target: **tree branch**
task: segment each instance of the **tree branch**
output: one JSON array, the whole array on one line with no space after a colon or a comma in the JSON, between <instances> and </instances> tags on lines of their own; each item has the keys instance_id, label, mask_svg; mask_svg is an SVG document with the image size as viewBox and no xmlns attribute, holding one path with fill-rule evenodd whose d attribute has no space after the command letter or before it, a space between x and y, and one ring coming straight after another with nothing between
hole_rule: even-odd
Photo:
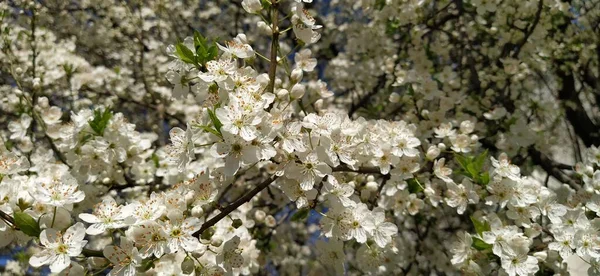
<instances>
[{"instance_id":1,"label":"tree branch","mask_svg":"<svg viewBox=\"0 0 600 276\"><path fill-rule=\"evenodd\" d=\"M274 177L266 180L261 183L248 193L242 196L226 207L218 214L204 223L199 230L194 233L193 232L193 236L198 237L207 229L213 226L240 206L249 201L256 195L266 188L278 178Z\"/></svg>"}]
</instances>

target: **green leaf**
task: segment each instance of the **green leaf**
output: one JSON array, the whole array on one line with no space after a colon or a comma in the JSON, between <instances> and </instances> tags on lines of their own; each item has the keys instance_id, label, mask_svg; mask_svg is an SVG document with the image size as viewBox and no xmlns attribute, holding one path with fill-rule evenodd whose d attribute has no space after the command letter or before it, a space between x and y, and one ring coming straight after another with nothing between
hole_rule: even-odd
<instances>
[{"instance_id":1,"label":"green leaf","mask_svg":"<svg viewBox=\"0 0 600 276\"><path fill-rule=\"evenodd\" d=\"M194 31L194 46L196 49L196 50L201 46L205 46L206 44L206 38L203 37L198 31Z\"/></svg>"},{"instance_id":2,"label":"green leaf","mask_svg":"<svg viewBox=\"0 0 600 276\"><path fill-rule=\"evenodd\" d=\"M25 234L32 237L39 237L41 231L37 221L29 215L27 213L21 212L16 212L14 215L15 225Z\"/></svg>"},{"instance_id":3,"label":"green leaf","mask_svg":"<svg viewBox=\"0 0 600 276\"><path fill-rule=\"evenodd\" d=\"M481 236L483 232L489 231L492 229L487 221L481 222L471 216L470 218L474 226L475 230L477 233L477 234Z\"/></svg>"},{"instance_id":4,"label":"green leaf","mask_svg":"<svg viewBox=\"0 0 600 276\"><path fill-rule=\"evenodd\" d=\"M423 187L418 180L419 179L413 178L408 180L407 179L408 188L410 193L417 193L423 191L424 189Z\"/></svg>"},{"instance_id":5,"label":"green leaf","mask_svg":"<svg viewBox=\"0 0 600 276\"><path fill-rule=\"evenodd\" d=\"M303 208L294 213L291 218L291 221L296 221L294 222L302 221L307 218L310 211L308 208Z\"/></svg>"},{"instance_id":6,"label":"green leaf","mask_svg":"<svg viewBox=\"0 0 600 276\"><path fill-rule=\"evenodd\" d=\"M207 108L209 116L214 127L220 134L221 132L221 127L224 125L220 121L216 115L214 110L208 109Z\"/></svg>"},{"instance_id":7,"label":"green leaf","mask_svg":"<svg viewBox=\"0 0 600 276\"><path fill-rule=\"evenodd\" d=\"M189 49L182 43L181 42L176 44L176 53L179 58L186 63L192 64L196 64L196 59L194 53Z\"/></svg>"},{"instance_id":8,"label":"green leaf","mask_svg":"<svg viewBox=\"0 0 600 276\"><path fill-rule=\"evenodd\" d=\"M154 152L151 157L151 159L153 162L156 168L159 168L160 166L159 158Z\"/></svg>"},{"instance_id":9,"label":"green leaf","mask_svg":"<svg viewBox=\"0 0 600 276\"><path fill-rule=\"evenodd\" d=\"M212 43L214 44L208 48L208 61L216 59L217 55L218 55L218 46L217 48L216 43Z\"/></svg>"},{"instance_id":10,"label":"green leaf","mask_svg":"<svg viewBox=\"0 0 600 276\"><path fill-rule=\"evenodd\" d=\"M475 165L474 163L470 163L468 164L467 165L467 171L472 179L477 182L478 182L478 178L479 172L475 167Z\"/></svg>"},{"instance_id":11,"label":"green leaf","mask_svg":"<svg viewBox=\"0 0 600 276\"><path fill-rule=\"evenodd\" d=\"M147 260L143 260L141 265L139 268L140 272L145 272L155 267L155 263L153 262L157 259L145 259Z\"/></svg>"},{"instance_id":12,"label":"green leaf","mask_svg":"<svg viewBox=\"0 0 600 276\"><path fill-rule=\"evenodd\" d=\"M458 153L455 153L455 158L456 162L460 165L462 169L468 172L468 166L471 162L470 158L464 156Z\"/></svg>"},{"instance_id":13,"label":"green leaf","mask_svg":"<svg viewBox=\"0 0 600 276\"><path fill-rule=\"evenodd\" d=\"M490 180L490 177L489 172L483 172L485 173L481 174L480 180L480 184L484 185L484 186L488 184Z\"/></svg>"},{"instance_id":14,"label":"green leaf","mask_svg":"<svg viewBox=\"0 0 600 276\"><path fill-rule=\"evenodd\" d=\"M98 109L94 110L94 118L88 122L90 126L95 133L100 136L103 136L105 130L108 124L108 123L112 117L112 112L111 114L110 108L105 108L103 112Z\"/></svg>"},{"instance_id":15,"label":"green leaf","mask_svg":"<svg viewBox=\"0 0 600 276\"><path fill-rule=\"evenodd\" d=\"M200 125L197 127L199 127L204 130L203 131L211 133L219 137L222 137L222 135L221 133L217 131L213 128L210 126Z\"/></svg>"},{"instance_id":16,"label":"green leaf","mask_svg":"<svg viewBox=\"0 0 600 276\"><path fill-rule=\"evenodd\" d=\"M492 248L493 246L484 242L483 240L479 239L480 238L473 237L472 247L480 251L481 251Z\"/></svg>"},{"instance_id":17,"label":"green leaf","mask_svg":"<svg viewBox=\"0 0 600 276\"><path fill-rule=\"evenodd\" d=\"M474 167L478 172L482 170L486 160L487 160L488 156L488 151L486 148L486 150L477 156L473 161Z\"/></svg>"}]
</instances>

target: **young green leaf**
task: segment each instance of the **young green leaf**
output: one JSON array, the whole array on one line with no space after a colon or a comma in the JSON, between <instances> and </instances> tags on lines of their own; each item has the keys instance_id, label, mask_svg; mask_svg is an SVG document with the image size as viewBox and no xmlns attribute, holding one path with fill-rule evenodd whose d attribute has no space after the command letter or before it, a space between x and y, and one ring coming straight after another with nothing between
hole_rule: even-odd
<instances>
[{"instance_id":1,"label":"young green leaf","mask_svg":"<svg viewBox=\"0 0 600 276\"><path fill-rule=\"evenodd\" d=\"M480 251L481 251L492 248L493 246L484 242L483 240L479 239L480 238L473 237L472 247Z\"/></svg>"},{"instance_id":2,"label":"young green leaf","mask_svg":"<svg viewBox=\"0 0 600 276\"><path fill-rule=\"evenodd\" d=\"M303 220L307 218L310 210L307 208L303 208L294 213L291 218L291 221L295 221L295 222Z\"/></svg>"},{"instance_id":3,"label":"young green leaf","mask_svg":"<svg viewBox=\"0 0 600 276\"><path fill-rule=\"evenodd\" d=\"M25 234L32 237L39 237L41 231L37 221L28 214L23 212L15 212L14 217L15 225Z\"/></svg>"},{"instance_id":4,"label":"young green leaf","mask_svg":"<svg viewBox=\"0 0 600 276\"><path fill-rule=\"evenodd\" d=\"M220 134L221 132L221 127L224 125L220 121L216 115L214 110L208 109L207 108L209 116L214 127Z\"/></svg>"},{"instance_id":5,"label":"young green leaf","mask_svg":"<svg viewBox=\"0 0 600 276\"><path fill-rule=\"evenodd\" d=\"M481 222L471 216L470 218L474 226L475 230L477 233L477 234L481 236L483 232L489 231L492 229L487 221Z\"/></svg>"},{"instance_id":6,"label":"young green leaf","mask_svg":"<svg viewBox=\"0 0 600 276\"><path fill-rule=\"evenodd\" d=\"M418 180L419 179L413 178L408 180L407 179L408 188L410 193L417 193L423 191L424 189L423 187Z\"/></svg>"},{"instance_id":7,"label":"young green leaf","mask_svg":"<svg viewBox=\"0 0 600 276\"><path fill-rule=\"evenodd\" d=\"M94 117L92 120L88 121L88 123L94 132L99 136L103 136L105 130L108 125L108 123L112 117L112 114L109 108L105 108L103 112L98 109L97 108L94 112Z\"/></svg>"},{"instance_id":8,"label":"young green leaf","mask_svg":"<svg viewBox=\"0 0 600 276\"><path fill-rule=\"evenodd\" d=\"M196 62L195 54L182 43L177 43L176 46L176 53L179 58L186 63L193 64L197 63Z\"/></svg>"}]
</instances>

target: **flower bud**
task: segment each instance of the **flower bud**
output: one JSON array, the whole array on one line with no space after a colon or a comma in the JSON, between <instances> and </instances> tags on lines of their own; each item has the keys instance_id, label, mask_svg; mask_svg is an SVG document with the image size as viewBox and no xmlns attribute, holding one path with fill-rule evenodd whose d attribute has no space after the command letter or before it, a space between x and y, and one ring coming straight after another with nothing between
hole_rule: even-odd
<instances>
[{"instance_id":1,"label":"flower bud","mask_svg":"<svg viewBox=\"0 0 600 276\"><path fill-rule=\"evenodd\" d=\"M197 205L193 207L191 211L191 215L194 217L200 217L204 215L204 211L202 207L202 206Z\"/></svg>"},{"instance_id":2,"label":"flower bud","mask_svg":"<svg viewBox=\"0 0 600 276\"><path fill-rule=\"evenodd\" d=\"M367 181L365 188L368 190L374 192L372 191L377 191L378 187L379 186L377 182L373 181L369 181L368 183Z\"/></svg>"},{"instance_id":3,"label":"flower bud","mask_svg":"<svg viewBox=\"0 0 600 276\"><path fill-rule=\"evenodd\" d=\"M323 99L321 99L317 100L314 104L314 106L317 111L321 111L323 109L323 105L324 103Z\"/></svg>"},{"instance_id":4,"label":"flower bud","mask_svg":"<svg viewBox=\"0 0 600 276\"><path fill-rule=\"evenodd\" d=\"M276 92L276 93L279 99L280 98L284 98L288 96L289 92L289 91L285 89L281 89Z\"/></svg>"},{"instance_id":5,"label":"flower bud","mask_svg":"<svg viewBox=\"0 0 600 276\"><path fill-rule=\"evenodd\" d=\"M291 92L291 97L294 99L298 99L302 97L305 93L305 86L301 84L297 84L293 86Z\"/></svg>"},{"instance_id":6,"label":"flower bud","mask_svg":"<svg viewBox=\"0 0 600 276\"><path fill-rule=\"evenodd\" d=\"M241 4L242 4L243 9L247 12L253 14L259 13L262 9L262 5L260 0L243 0Z\"/></svg>"},{"instance_id":7,"label":"flower bud","mask_svg":"<svg viewBox=\"0 0 600 276\"><path fill-rule=\"evenodd\" d=\"M389 97L389 101L392 103L396 103L400 102L401 98L399 94L395 92L391 93Z\"/></svg>"},{"instance_id":8,"label":"flower bud","mask_svg":"<svg viewBox=\"0 0 600 276\"><path fill-rule=\"evenodd\" d=\"M263 21L259 21L258 23L257 21L257 27L260 33L262 33L265 35L271 35L272 33L272 28Z\"/></svg>"},{"instance_id":9,"label":"flower bud","mask_svg":"<svg viewBox=\"0 0 600 276\"><path fill-rule=\"evenodd\" d=\"M211 240L211 245L217 247L219 247L223 242L222 238L218 237L216 237Z\"/></svg>"},{"instance_id":10,"label":"flower bud","mask_svg":"<svg viewBox=\"0 0 600 276\"><path fill-rule=\"evenodd\" d=\"M275 218L271 215L268 215L265 219L265 225L268 227L272 227L276 226L276 222Z\"/></svg>"},{"instance_id":11,"label":"flower bud","mask_svg":"<svg viewBox=\"0 0 600 276\"><path fill-rule=\"evenodd\" d=\"M438 157L441 152L440 148L437 147L432 145L432 146L429 147L426 154L427 159L432 160L433 160Z\"/></svg>"},{"instance_id":12,"label":"flower bud","mask_svg":"<svg viewBox=\"0 0 600 276\"><path fill-rule=\"evenodd\" d=\"M303 72L300 68L296 68L292 70L290 78L293 83L297 83L301 81L303 76Z\"/></svg>"},{"instance_id":13,"label":"flower bud","mask_svg":"<svg viewBox=\"0 0 600 276\"><path fill-rule=\"evenodd\" d=\"M262 210L257 210L254 215L255 219L258 221L263 221L266 217L266 213Z\"/></svg>"},{"instance_id":14,"label":"flower bud","mask_svg":"<svg viewBox=\"0 0 600 276\"><path fill-rule=\"evenodd\" d=\"M460 131L465 134L469 134L473 131L475 127L474 123L468 120L461 122L460 127Z\"/></svg>"},{"instance_id":15,"label":"flower bud","mask_svg":"<svg viewBox=\"0 0 600 276\"><path fill-rule=\"evenodd\" d=\"M536 252L532 255L538 259L538 261L543 262L545 261L548 256L547 252L545 251L539 251L541 252Z\"/></svg>"},{"instance_id":16,"label":"flower bud","mask_svg":"<svg viewBox=\"0 0 600 276\"><path fill-rule=\"evenodd\" d=\"M437 146L441 151L445 150L447 148L445 144L444 143L439 143Z\"/></svg>"},{"instance_id":17,"label":"flower bud","mask_svg":"<svg viewBox=\"0 0 600 276\"><path fill-rule=\"evenodd\" d=\"M194 260L192 259L188 256L186 256L184 260L181 264L181 270L183 274L191 274L193 271L194 273L195 267Z\"/></svg>"}]
</instances>

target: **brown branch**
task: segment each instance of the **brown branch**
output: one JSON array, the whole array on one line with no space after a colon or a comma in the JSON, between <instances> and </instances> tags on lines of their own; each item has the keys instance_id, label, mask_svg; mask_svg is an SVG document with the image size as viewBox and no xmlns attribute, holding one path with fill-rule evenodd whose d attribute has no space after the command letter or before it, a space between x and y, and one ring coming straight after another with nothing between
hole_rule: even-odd
<instances>
[{"instance_id":1,"label":"brown branch","mask_svg":"<svg viewBox=\"0 0 600 276\"><path fill-rule=\"evenodd\" d=\"M268 84L267 91L274 93L277 64L277 59L279 34L280 36L278 25L278 12L279 0L273 0L271 8L272 32L272 37L270 59L270 65L268 74L270 79Z\"/></svg>"},{"instance_id":2,"label":"brown branch","mask_svg":"<svg viewBox=\"0 0 600 276\"><path fill-rule=\"evenodd\" d=\"M559 69L557 71L557 75L562 81L562 87L559 91L559 98L565 110L567 120L571 123L576 133L582 140L587 147L595 144L597 145L600 140L600 132L598 126L594 123L585 110L577 92L575 88L575 77L571 74Z\"/></svg>"},{"instance_id":3,"label":"brown branch","mask_svg":"<svg viewBox=\"0 0 600 276\"><path fill-rule=\"evenodd\" d=\"M342 165L332 168L333 173L334 172L352 172L368 174L382 174L379 168L375 167L360 167L356 169L353 169L345 165Z\"/></svg>"},{"instance_id":4,"label":"brown branch","mask_svg":"<svg viewBox=\"0 0 600 276\"><path fill-rule=\"evenodd\" d=\"M259 193L266 188L278 178L274 177L266 180L259 184L252 190L246 194L240 197L231 204L226 207L218 214L209 220L204 223L199 230L194 233L193 236L198 237L207 229L213 226L240 206L249 201L255 196Z\"/></svg>"},{"instance_id":5,"label":"brown branch","mask_svg":"<svg viewBox=\"0 0 600 276\"><path fill-rule=\"evenodd\" d=\"M545 170L547 174L553 177L559 181L567 184L577 191L582 187L578 183L562 171L562 169L572 169L572 167L567 165L556 162L546 156L537 150L533 147L528 148L528 153L534 163L538 164Z\"/></svg>"},{"instance_id":6,"label":"brown branch","mask_svg":"<svg viewBox=\"0 0 600 276\"><path fill-rule=\"evenodd\" d=\"M543 9L543 0L539 0L538 7L534 20L531 25L531 26L527 31L525 34L524 38L519 42L515 51L511 57L516 58L524 45L525 45L527 41L532 34L534 30L537 26L540 20L542 11Z\"/></svg>"}]
</instances>

